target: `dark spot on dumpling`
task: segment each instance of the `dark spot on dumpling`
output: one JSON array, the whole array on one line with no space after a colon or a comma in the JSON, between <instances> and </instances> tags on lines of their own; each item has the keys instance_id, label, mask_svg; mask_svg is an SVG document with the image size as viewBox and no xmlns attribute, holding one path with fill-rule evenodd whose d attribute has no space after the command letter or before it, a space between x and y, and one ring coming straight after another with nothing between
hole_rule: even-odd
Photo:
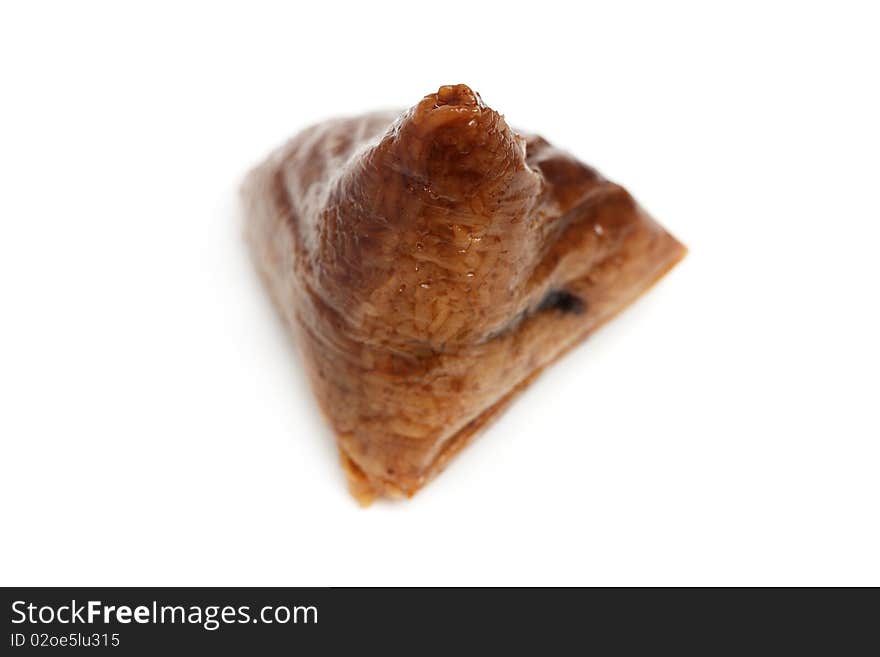
<instances>
[{"instance_id":1,"label":"dark spot on dumpling","mask_svg":"<svg viewBox=\"0 0 880 657\"><path fill-rule=\"evenodd\" d=\"M550 290L538 306L538 311L554 310L563 313L581 315L586 309L586 303L583 299L563 290Z\"/></svg>"}]
</instances>

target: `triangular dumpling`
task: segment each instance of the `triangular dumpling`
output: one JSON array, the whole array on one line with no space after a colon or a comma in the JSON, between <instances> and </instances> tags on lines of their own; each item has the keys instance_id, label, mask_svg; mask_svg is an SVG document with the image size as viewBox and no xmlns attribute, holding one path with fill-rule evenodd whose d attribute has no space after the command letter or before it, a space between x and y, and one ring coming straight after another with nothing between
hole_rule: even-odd
<instances>
[{"instance_id":1,"label":"triangular dumpling","mask_svg":"<svg viewBox=\"0 0 880 657\"><path fill-rule=\"evenodd\" d=\"M539 137L517 134L466 85L444 86L401 115L383 113L329 121L303 131L249 175L244 188L248 237L259 270L301 349L315 393L335 432L354 496L366 504L376 496L411 496L434 475L540 371L632 301L683 257L686 249L638 206L626 190Z\"/></svg>"}]
</instances>

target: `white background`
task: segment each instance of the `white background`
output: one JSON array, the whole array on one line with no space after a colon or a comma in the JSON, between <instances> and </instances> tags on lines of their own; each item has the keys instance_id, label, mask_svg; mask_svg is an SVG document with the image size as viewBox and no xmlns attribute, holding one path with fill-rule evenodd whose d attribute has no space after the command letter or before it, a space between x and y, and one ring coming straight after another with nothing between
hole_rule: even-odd
<instances>
[{"instance_id":1,"label":"white background","mask_svg":"<svg viewBox=\"0 0 880 657\"><path fill-rule=\"evenodd\" d=\"M715 584L880 584L879 334L880 130L878 18L867 3L685 3L445 2L439 3L142 3L4 2L0 20L0 583L8 585ZM646 297L547 373L438 479L411 501L359 508L347 493L330 432L318 413L292 347L249 263L242 240L237 188L248 168L297 130L324 117L413 104L443 83L468 82L513 125L543 133L625 185L692 250L688 258Z\"/></svg>"}]
</instances>

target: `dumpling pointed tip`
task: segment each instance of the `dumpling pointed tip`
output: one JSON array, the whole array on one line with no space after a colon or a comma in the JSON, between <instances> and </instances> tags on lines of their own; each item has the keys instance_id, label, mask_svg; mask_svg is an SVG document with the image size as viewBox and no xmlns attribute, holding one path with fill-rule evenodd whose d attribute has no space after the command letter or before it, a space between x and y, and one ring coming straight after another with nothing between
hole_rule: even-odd
<instances>
[{"instance_id":1,"label":"dumpling pointed tip","mask_svg":"<svg viewBox=\"0 0 880 657\"><path fill-rule=\"evenodd\" d=\"M480 96L466 84L442 85L437 92L426 95L411 111L411 123L418 128L419 133L424 134L442 129L469 127L472 128L479 122L495 121L500 116L484 104Z\"/></svg>"},{"instance_id":2,"label":"dumpling pointed tip","mask_svg":"<svg viewBox=\"0 0 880 657\"><path fill-rule=\"evenodd\" d=\"M482 100L478 93L474 92L470 87L464 84L442 85L435 94L429 95L435 97L435 107L448 106L475 107L480 108L484 107Z\"/></svg>"},{"instance_id":3,"label":"dumpling pointed tip","mask_svg":"<svg viewBox=\"0 0 880 657\"><path fill-rule=\"evenodd\" d=\"M512 131L501 114L485 104L478 93L466 84L442 85L436 92L423 97L416 105L399 117L382 138L363 158L369 165L366 171L391 169L430 188L434 197L471 207L474 196L483 196L495 203L508 196L514 188L524 204L539 191L540 179L527 165L524 141Z\"/></svg>"},{"instance_id":4,"label":"dumpling pointed tip","mask_svg":"<svg viewBox=\"0 0 880 657\"><path fill-rule=\"evenodd\" d=\"M473 154L483 150L483 157L495 157L507 150L509 145L516 142L516 136L509 128L503 116L485 104L478 93L465 84L442 85L436 93L430 93L402 117L393 132L395 137L405 136L402 141L409 143L414 159L426 160L430 159L448 163L459 156Z\"/></svg>"}]
</instances>

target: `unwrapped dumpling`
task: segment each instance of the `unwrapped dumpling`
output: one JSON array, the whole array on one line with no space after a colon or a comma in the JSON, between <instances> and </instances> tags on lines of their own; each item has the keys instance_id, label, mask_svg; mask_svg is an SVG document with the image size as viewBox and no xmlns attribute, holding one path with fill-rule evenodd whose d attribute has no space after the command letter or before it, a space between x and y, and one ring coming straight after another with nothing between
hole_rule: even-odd
<instances>
[{"instance_id":1,"label":"unwrapped dumpling","mask_svg":"<svg viewBox=\"0 0 880 657\"><path fill-rule=\"evenodd\" d=\"M377 496L412 496L544 368L635 299L685 255L685 248L641 209L626 190L538 136L516 133L466 85L444 86L402 114L382 113L328 121L302 131L248 176L244 188L248 238L254 258L267 287L301 349L314 391L334 430L353 494L365 504Z\"/></svg>"}]
</instances>

